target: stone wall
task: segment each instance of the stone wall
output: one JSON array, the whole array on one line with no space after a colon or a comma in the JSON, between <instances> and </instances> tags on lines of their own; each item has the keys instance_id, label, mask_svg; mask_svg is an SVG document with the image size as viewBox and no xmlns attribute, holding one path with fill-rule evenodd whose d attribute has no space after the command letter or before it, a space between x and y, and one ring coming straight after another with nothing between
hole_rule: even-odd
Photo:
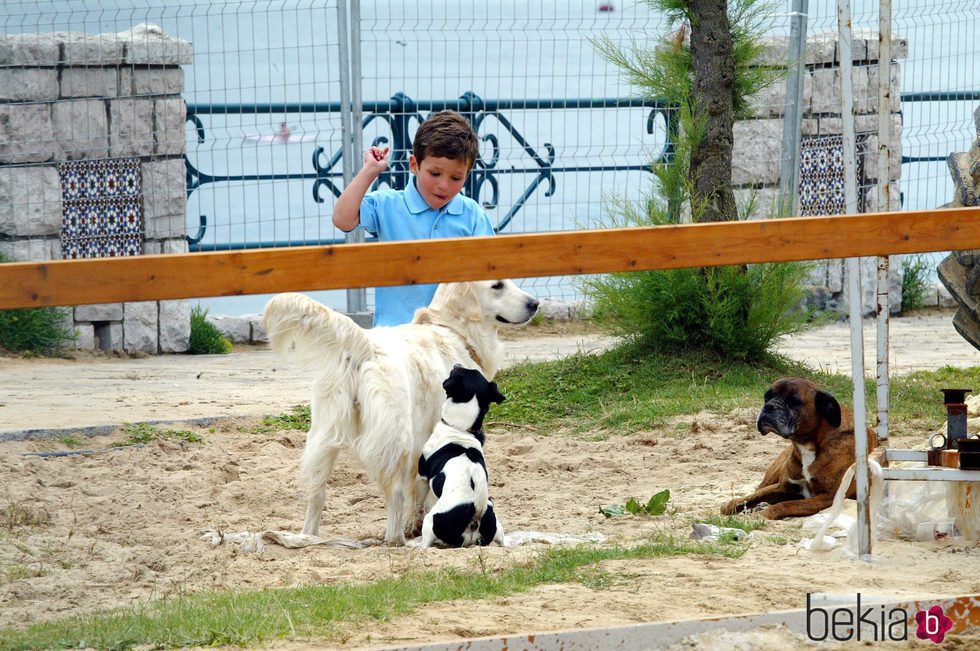
<instances>
[{"instance_id":1,"label":"stone wall","mask_svg":"<svg viewBox=\"0 0 980 651\"><path fill-rule=\"evenodd\" d=\"M785 81L779 81L753 99L753 119L737 121L734 128L733 177L737 200L744 205L752 197L756 203L755 217L773 216L777 210L785 91ZM803 99L802 138L811 152L837 140L842 134L839 46L836 34L809 36L806 48ZM863 212L877 212L878 33L855 31L852 48L853 67L852 76L858 159L859 209ZM894 36L891 46L890 87L891 142L889 173L893 209L899 209L901 166L901 67L899 61L908 55L907 41ZM848 302L843 259L819 262L810 280L825 298L825 307L846 310ZM870 258L862 260L862 302L865 313L874 313L876 306L876 261ZM890 271L890 306L893 312L900 310L901 290L901 265L899 256L893 256ZM762 65L785 65L788 59L787 39L773 39ZM833 188L808 186L811 197ZM810 205L800 214L829 214ZM805 159L801 165L801 186L806 182L802 168L807 164Z\"/></svg>"},{"instance_id":2,"label":"stone wall","mask_svg":"<svg viewBox=\"0 0 980 651\"><path fill-rule=\"evenodd\" d=\"M38 34L0 34L0 254L22 261L153 254L185 253L185 103L181 97L185 77L180 66L192 63L191 43L167 36L159 27L143 24L121 33L93 35L69 32ZM190 329L190 303L181 300L119 303L73 307L69 318L78 332L78 347L151 353L186 352Z\"/></svg>"}]
</instances>

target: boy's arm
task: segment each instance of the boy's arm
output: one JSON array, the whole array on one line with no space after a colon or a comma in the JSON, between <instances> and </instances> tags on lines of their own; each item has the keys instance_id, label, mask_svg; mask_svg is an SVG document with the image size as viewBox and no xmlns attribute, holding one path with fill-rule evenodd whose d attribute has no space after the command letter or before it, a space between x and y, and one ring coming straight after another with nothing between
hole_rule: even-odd
<instances>
[{"instance_id":1,"label":"boy's arm","mask_svg":"<svg viewBox=\"0 0 980 651\"><path fill-rule=\"evenodd\" d=\"M387 155L389 151L388 147L383 148L371 147L365 152L364 165L352 181L344 190L335 205L332 220L335 226L346 232L353 230L360 222L360 205L370 187L374 182L387 168Z\"/></svg>"}]
</instances>

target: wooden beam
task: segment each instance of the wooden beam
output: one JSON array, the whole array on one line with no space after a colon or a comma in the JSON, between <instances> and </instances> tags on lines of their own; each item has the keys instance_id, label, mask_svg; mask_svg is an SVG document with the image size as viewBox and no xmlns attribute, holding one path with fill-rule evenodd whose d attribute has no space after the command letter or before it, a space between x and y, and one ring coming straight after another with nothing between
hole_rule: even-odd
<instances>
[{"instance_id":1,"label":"wooden beam","mask_svg":"<svg viewBox=\"0 0 980 651\"><path fill-rule=\"evenodd\" d=\"M0 309L221 296L497 278L515 278L822 259L980 248L980 207L918 211L597 230L418 241L251 250L245 251L0 264Z\"/></svg>"}]
</instances>

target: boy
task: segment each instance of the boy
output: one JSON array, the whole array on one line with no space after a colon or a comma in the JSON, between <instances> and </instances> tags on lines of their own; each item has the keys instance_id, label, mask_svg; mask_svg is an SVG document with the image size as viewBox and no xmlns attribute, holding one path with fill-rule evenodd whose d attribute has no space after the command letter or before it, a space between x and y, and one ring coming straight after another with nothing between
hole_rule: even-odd
<instances>
[{"instance_id":1,"label":"boy","mask_svg":"<svg viewBox=\"0 0 980 651\"><path fill-rule=\"evenodd\" d=\"M412 178L404 190L383 189L368 193L370 186L387 168L388 148L371 147L365 154L363 167L339 197L333 212L333 224L345 232L361 227L374 234L382 241L494 235L493 227L484 210L473 200L459 194L478 155L479 140L467 121L455 111L442 111L429 117L418 127L409 161ZM437 289L435 284L380 287L376 289L374 326L392 326L410 322L416 309L428 305Z\"/></svg>"}]
</instances>

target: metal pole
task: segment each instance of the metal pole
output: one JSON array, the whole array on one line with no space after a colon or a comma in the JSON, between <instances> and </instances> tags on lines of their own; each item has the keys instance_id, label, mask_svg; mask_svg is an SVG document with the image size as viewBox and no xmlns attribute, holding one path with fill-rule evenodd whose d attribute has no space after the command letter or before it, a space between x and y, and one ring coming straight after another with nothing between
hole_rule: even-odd
<instances>
[{"instance_id":1,"label":"metal pole","mask_svg":"<svg viewBox=\"0 0 980 651\"><path fill-rule=\"evenodd\" d=\"M799 201L798 197L800 148L802 124L803 100L804 50L807 34L808 0L794 0L791 15L791 31L788 46L788 64L790 72L787 77L784 109L779 198L779 216L799 214Z\"/></svg>"},{"instance_id":2,"label":"metal pole","mask_svg":"<svg viewBox=\"0 0 980 651\"><path fill-rule=\"evenodd\" d=\"M347 0L338 0L337 10L338 22L338 40L340 100L342 165L343 180L345 188L353 178L353 168L355 161L353 154L353 135L352 122L349 37L348 32L349 28L347 8ZM348 313L357 313L358 289L348 289L346 296ZM358 237L355 231L347 234L345 238L346 242L356 242Z\"/></svg>"},{"instance_id":3,"label":"metal pole","mask_svg":"<svg viewBox=\"0 0 980 651\"><path fill-rule=\"evenodd\" d=\"M879 11L878 78L878 97L877 106L878 128L877 177L878 211L891 211L890 192L891 110L890 75L891 57L890 52L891 30L891 0L880 0ZM887 444L889 425L889 321L890 317L889 276L890 258L886 255L877 257L877 349L876 390L878 411L877 434L881 444Z\"/></svg>"},{"instance_id":4,"label":"metal pole","mask_svg":"<svg viewBox=\"0 0 980 651\"><path fill-rule=\"evenodd\" d=\"M361 55L360 6L359 0L350 0L350 61L351 77L350 82L352 105L351 118L351 150L353 164L359 164L363 156L363 135L362 131L363 117ZM347 299L348 311L352 313L367 313L366 288L356 288L347 290ZM365 238L364 230L355 230L347 236L347 242L363 242Z\"/></svg>"},{"instance_id":5,"label":"metal pole","mask_svg":"<svg viewBox=\"0 0 980 651\"><path fill-rule=\"evenodd\" d=\"M855 453L855 474L857 509L858 553L863 558L871 554L869 489L870 479L867 459L866 412L862 325L862 304L860 274L860 258L849 258L847 262L851 343ZM843 155L846 213L851 214L857 213L857 201L852 73L853 62L850 0L837 0L838 28L838 45L840 68L843 133Z\"/></svg>"}]
</instances>

